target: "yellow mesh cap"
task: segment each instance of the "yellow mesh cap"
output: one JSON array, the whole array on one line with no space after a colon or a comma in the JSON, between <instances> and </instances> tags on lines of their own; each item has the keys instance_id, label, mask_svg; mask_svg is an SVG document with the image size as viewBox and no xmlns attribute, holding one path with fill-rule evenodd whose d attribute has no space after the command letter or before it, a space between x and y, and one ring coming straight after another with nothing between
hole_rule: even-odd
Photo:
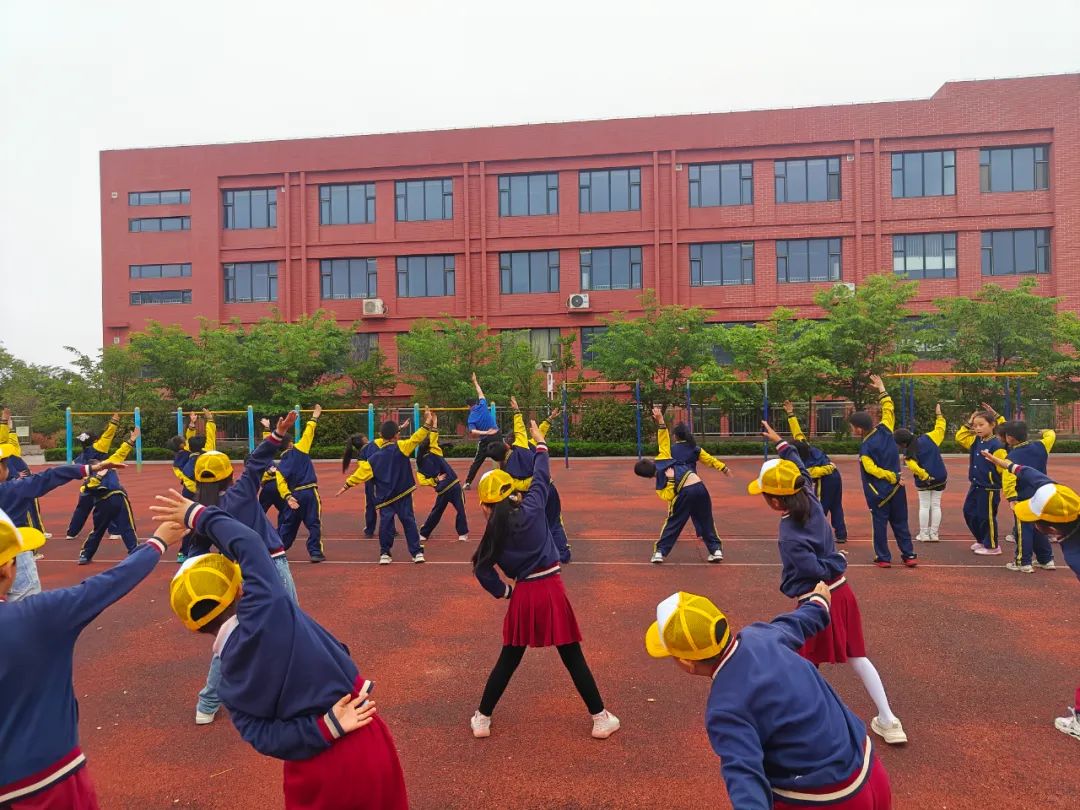
<instances>
[{"instance_id":1,"label":"yellow mesh cap","mask_svg":"<svg viewBox=\"0 0 1080 810\"><path fill-rule=\"evenodd\" d=\"M194 470L195 482L206 483L220 482L231 476L233 471L231 461L226 454L218 451L207 451L198 456Z\"/></svg>"},{"instance_id":2,"label":"yellow mesh cap","mask_svg":"<svg viewBox=\"0 0 1080 810\"><path fill-rule=\"evenodd\" d=\"M780 496L794 495L799 489L796 485L802 474L798 466L794 463L785 459L776 458L765 462L762 466L757 479L748 484L748 491L750 495L766 494Z\"/></svg>"},{"instance_id":3,"label":"yellow mesh cap","mask_svg":"<svg viewBox=\"0 0 1080 810\"><path fill-rule=\"evenodd\" d=\"M514 482L511 476L501 469L489 471L482 476L478 486L479 499L481 503L494 504L502 501L514 491Z\"/></svg>"},{"instance_id":4,"label":"yellow mesh cap","mask_svg":"<svg viewBox=\"0 0 1080 810\"><path fill-rule=\"evenodd\" d=\"M1080 496L1069 488L1059 484L1045 484L1037 490L1032 498L1017 503L1014 508L1015 515L1022 522L1044 521L1054 523L1069 523L1080 517Z\"/></svg>"},{"instance_id":5,"label":"yellow mesh cap","mask_svg":"<svg viewBox=\"0 0 1080 810\"><path fill-rule=\"evenodd\" d=\"M657 605L657 620L648 628L645 639L646 650L654 658L675 657L686 660L703 660L717 656L726 648L730 638L730 630L725 615L706 597L679 591ZM720 640L716 640L716 628L722 621L724 625Z\"/></svg>"},{"instance_id":6,"label":"yellow mesh cap","mask_svg":"<svg viewBox=\"0 0 1080 810\"><path fill-rule=\"evenodd\" d=\"M29 527L17 528L6 513L0 510L0 565L4 565L21 553L35 550L44 545L46 538L40 531Z\"/></svg>"},{"instance_id":7,"label":"yellow mesh cap","mask_svg":"<svg viewBox=\"0 0 1080 810\"><path fill-rule=\"evenodd\" d=\"M236 598L241 582L241 572L239 566L221 554L213 553L190 558L183 564L174 576L170 585L170 607L189 630L197 631L221 614ZM216 603L214 608L198 619L192 617L191 612L194 605L207 599Z\"/></svg>"}]
</instances>

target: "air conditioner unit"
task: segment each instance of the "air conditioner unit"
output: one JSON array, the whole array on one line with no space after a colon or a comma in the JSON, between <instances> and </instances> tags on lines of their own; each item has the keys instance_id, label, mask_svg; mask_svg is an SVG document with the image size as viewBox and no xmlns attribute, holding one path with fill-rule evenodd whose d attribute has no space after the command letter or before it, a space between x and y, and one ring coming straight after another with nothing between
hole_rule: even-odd
<instances>
[{"instance_id":1,"label":"air conditioner unit","mask_svg":"<svg viewBox=\"0 0 1080 810\"><path fill-rule=\"evenodd\" d=\"M853 162L855 159L855 155L853 154L848 154L845 156L847 162Z\"/></svg>"},{"instance_id":2,"label":"air conditioner unit","mask_svg":"<svg viewBox=\"0 0 1080 810\"><path fill-rule=\"evenodd\" d=\"M847 281L843 281L839 283L849 290L853 292L856 290L856 284L853 282Z\"/></svg>"},{"instance_id":3,"label":"air conditioner unit","mask_svg":"<svg viewBox=\"0 0 1080 810\"><path fill-rule=\"evenodd\" d=\"M567 307L571 310L588 310L590 307L590 297L586 292L570 295L567 301Z\"/></svg>"},{"instance_id":4,"label":"air conditioner unit","mask_svg":"<svg viewBox=\"0 0 1080 810\"><path fill-rule=\"evenodd\" d=\"M382 299L374 298L372 299L364 299L362 302L362 312L364 317L381 317L387 315L387 310Z\"/></svg>"}]
</instances>

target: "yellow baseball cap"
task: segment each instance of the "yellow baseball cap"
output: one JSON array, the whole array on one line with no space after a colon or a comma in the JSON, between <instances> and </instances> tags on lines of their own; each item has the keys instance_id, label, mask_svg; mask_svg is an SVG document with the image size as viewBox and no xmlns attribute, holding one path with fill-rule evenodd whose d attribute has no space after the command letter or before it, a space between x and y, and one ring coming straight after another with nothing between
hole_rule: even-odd
<instances>
[{"instance_id":1,"label":"yellow baseball cap","mask_svg":"<svg viewBox=\"0 0 1080 810\"><path fill-rule=\"evenodd\" d=\"M221 614L236 598L241 582L241 572L238 565L221 554L211 553L187 559L174 576L170 585L170 607L189 630L197 631ZM215 603L213 608L198 618L192 617L192 608L205 600Z\"/></svg>"},{"instance_id":2,"label":"yellow baseball cap","mask_svg":"<svg viewBox=\"0 0 1080 810\"><path fill-rule=\"evenodd\" d=\"M515 489L513 478L501 468L489 471L482 476L478 486L479 499L481 503L490 504L499 503L508 497Z\"/></svg>"},{"instance_id":3,"label":"yellow baseball cap","mask_svg":"<svg viewBox=\"0 0 1080 810\"><path fill-rule=\"evenodd\" d=\"M645 645L649 655L655 658L674 657L686 660L703 660L717 656L726 648L730 639L730 630L726 616L706 597L684 592L677 592L658 604L656 611L657 619L646 631Z\"/></svg>"},{"instance_id":4,"label":"yellow baseball cap","mask_svg":"<svg viewBox=\"0 0 1080 810\"><path fill-rule=\"evenodd\" d=\"M205 451L197 457L194 472L195 482L204 483L220 482L231 476L233 472L232 463L227 454L217 451Z\"/></svg>"},{"instance_id":5,"label":"yellow baseball cap","mask_svg":"<svg viewBox=\"0 0 1080 810\"><path fill-rule=\"evenodd\" d=\"M1080 517L1080 497L1071 489L1060 484L1048 483L1039 488L1030 499L1018 502L1014 508L1015 515L1022 522L1046 521L1052 523L1069 523Z\"/></svg>"},{"instance_id":6,"label":"yellow baseball cap","mask_svg":"<svg viewBox=\"0 0 1080 810\"><path fill-rule=\"evenodd\" d=\"M752 495L765 494L779 496L785 496L795 494L801 487L796 485L802 476L801 470L796 464L786 459L777 458L763 462L758 478L748 484L748 492Z\"/></svg>"},{"instance_id":7,"label":"yellow baseball cap","mask_svg":"<svg viewBox=\"0 0 1080 810\"><path fill-rule=\"evenodd\" d=\"M21 553L38 549L45 544L46 538L40 531L27 527L17 528L6 513L0 510L0 566L5 564Z\"/></svg>"}]
</instances>

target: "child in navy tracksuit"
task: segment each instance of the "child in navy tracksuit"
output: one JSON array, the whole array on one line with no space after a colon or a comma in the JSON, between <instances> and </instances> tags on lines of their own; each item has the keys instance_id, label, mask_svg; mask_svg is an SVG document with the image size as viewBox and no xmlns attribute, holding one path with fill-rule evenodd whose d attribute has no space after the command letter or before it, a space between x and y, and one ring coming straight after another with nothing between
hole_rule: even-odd
<instances>
[{"instance_id":1,"label":"child in navy tracksuit","mask_svg":"<svg viewBox=\"0 0 1080 810\"><path fill-rule=\"evenodd\" d=\"M182 568L172 585L173 592L186 590L190 597L182 602L170 597L173 610L189 628L216 635L214 646L221 668L220 696L242 738L262 754L284 760L284 806L289 810L322 810L344 808L359 810L405 810L408 804L404 780L392 736L369 699L372 683L363 679L346 646L301 610L285 590L262 538L221 509L193 504L175 493L153 509L158 520L182 519L197 535L207 536L226 556L237 561L242 575L242 591L203 592L205 580L185 579ZM200 564L211 564L218 555L203 555L184 564L193 573Z\"/></svg>"},{"instance_id":2,"label":"child in navy tracksuit","mask_svg":"<svg viewBox=\"0 0 1080 810\"><path fill-rule=\"evenodd\" d=\"M847 530L843 508L843 489L841 473L825 452L809 443L794 413L794 404L785 400L784 406L793 440L793 444L814 485L815 493L826 515L830 518L836 543L847 543Z\"/></svg>"},{"instance_id":3,"label":"child in navy tracksuit","mask_svg":"<svg viewBox=\"0 0 1080 810\"><path fill-rule=\"evenodd\" d=\"M114 413L105 429L100 436L86 433L80 435L82 450L75 458L73 463L87 465L108 458L111 452L111 447L120 422L119 413ZM71 540L76 539L81 532L92 512L95 500L92 494L87 492L85 486L81 486L77 503L67 529L66 539ZM110 534L117 534L116 526L109 526Z\"/></svg>"},{"instance_id":4,"label":"child in navy tracksuit","mask_svg":"<svg viewBox=\"0 0 1080 810\"><path fill-rule=\"evenodd\" d=\"M394 539L394 523L395 517L401 522L410 554L414 563L424 563L425 559L414 513L412 495L416 488L416 482L409 456L428 435L428 427L435 418L429 409L425 413L425 423L408 440L398 440L399 425L392 421L383 422L380 432L385 445L371 454L370 460L359 460L355 471L349 477L336 495L340 495L350 488L370 480L375 484L376 507L380 516L379 531L380 552L379 563L383 565L392 563L391 551Z\"/></svg>"},{"instance_id":5,"label":"child in navy tracksuit","mask_svg":"<svg viewBox=\"0 0 1080 810\"><path fill-rule=\"evenodd\" d=\"M1004 423L1004 440L1007 446L1007 461L1036 470L1044 475L1047 475L1048 457L1056 440L1056 433L1052 430L1044 430L1039 441L1028 441L1028 425L1020 419ZM1034 573L1034 566L1044 570L1055 570L1052 548L1048 537L1036 528L1033 523L1014 520L1014 535L1017 545L1015 558L1005 565L1009 570L1026 573ZM1030 499L1035 493L1021 483L1017 478L1005 468L1002 472L1002 492L1010 504Z\"/></svg>"},{"instance_id":6,"label":"child in navy tracksuit","mask_svg":"<svg viewBox=\"0 0 1080 810\"><path fill-rule=\"evenodd\" d=\"M966 523L974 538L971 550L980 555L998 555L1002 553L999 540L997 517L1001 497L1002 477L999 469L981 456L984 450L997 457L1003 458L1007 455L1005 448L995 431L995 425L1005 421L988 405L983 402L983 410L973 412L967 423L960 426L955 437L958 444L969 452L969 489L963 508Z\"/></svg>"},{"instance_id":7,"label":"child in navy tracksuit","mask_svg":"<svg viewBox=\"0 0 1080 810\"><path fill-rule=\"evenodd\" d=\"M509 473L501 469L490 471L479 481L478 494L487 522L484 534L472 559L476 579L494 598L510 600L503 624L503 648L490 674L479 705L470 722L475 738L490 737L491 715L528 647L555 647L593 719L592 737L604 740L620 728L619 719L606 710L580 646L582 636L561 578L558 550L550 532L546 505L550 484L549 458L543 435L534 421L529 428L536 446L528 488L523 494ZM494 567L514 581L513 586L504 582Z\"/></svg>"},{"instance_id":8,"label":"child in navy tracksuit","mask_svg":"<svg viewBox=\"0 0 1080 810\"><path fill-rule=\"evenodd\" d=\"M874 564L883 568L891 568L891 553L888 546L887 529L891 527L904 564L909 567L917 566L917 556L913 547L908 524L908 512L905 489L902 482L899 452L893 437L895 422L894 404L879 376L873 374L870 379L879 392L881 408L881 420L876 426L866 411L855 412L848 417L854 435L862 439L860 450L860 471L865 498L871 512L873 528Z\"/></svg>"},{"instance_id":9,"label":"child in navy tracksuit","mask_svg":"<svg viewBox=\"0 0 1080 810\"><path fill-rule=\"evenodd\" d=\"M342 461L342 473L346 473L353 457L360 461L370 462L371 456L376 452L386 446L389 442L380 436L371 441L364 434L353 434L347 443ZM377 530L377 499L374 479L364 480L365 513L364 536L369 539L374 538ZM408 419L399 426L399 430L405 430L409 423ZM397 533L395 528L394 534L396 538Z\"/></svg>"},{"instance_id":10,"label":"child in navy tracksuit","mask_svg":"<svg viewBox=\"0 0 1080 810\"><path fill-rule=\"evenodd\" d=\"M433 486L436 496L435 504L424 523L419 529L420 541L424 543L438 525L447 507L452 506L456 512L455 527L460 542L468 541L469 527L464 503L463 494L457 474L445 459L438 440L438 419L434 416L429 435L418 447L416 463L419 483L423 486Z\"/></svg>"},{"instance_id":11,"label":"child in navy tracksuit","mask_svg":"<svg viewBox=\"0 0 1080 810\"><path fill-rule=\"evenodd\" d=\"M673 657L680 670L712 679L705 715L706 730L714 752L720 757L722 772L732 806L740 810L786 810L826 807L836 810L891 810L891 790L887 773L877 757L864 725L846 706L812 664L795 652L830 624L829 588L820 582L796 610L765 623L759 622L745 627L733 638L728 619L707 598L680 591L657 605L656 620L646 634L646 649L653 658Z\"/></svg>"},{"instance_id":12,"label":"child in navy tracksuit","mask_svg":"<svg viewBox=\"0 0 1080 810\"><path fill-rule=\"evenodd\" d=\"M22 458L22 451L9 409L4 408L0 420L0 444L7 444L11 451L7 458L10 475L14 477L25 477L32 474L26 462ZM18 525L25 525L44 533L45 531L38 501L36 499L31 505L25 518L26 522Z\"/></svg>"},{"instance_id":13,"label":"child in navy tracksuit","mask_svg":"<svg viewBox=\"0 0 1080 810\"><path fill-rule=\"evenodd\" d=\"M286 550L292 547L302 521L308 532L307 546L310 562L317 563L326 560L321 539L321 505L316 474L309 454L322 410L320 405L316 405L300 439L290 447L291 437L286 437L285 442L286 447L277 464L276 480L279 493L286 504L286 509L279 513L278 531Z\"/></svg>"},{"instance_id":14,"label":"child in navy tracksuit","mask_svg":"<svg viewBox=\"0 0 1080 810\"><path fill-rule=\"evenodd\" d=\"M916 436L906 429L900 428L894 432L894 439L904 455L905 464L913 474L919 500L919 531L916 539L923 542L940 542L939 531L941 519L941 500L947 484L948 473L939 447L944 439L947 424L939 403L936 407L935 427L928 433Z\"/></svg>"},{"instance_id":15,"label":"child in navy tracksuit","mask_svg":"<svg viewBox=\"0 0 1080 810\"><path fill-rule=\"evenodd\" d=\"M168 544L179 540L183 527L168 525L116 566L69 588L47 591L16 602L7 601L14 574L12 555L31 554L33 546L45 541L39 532L34 539L14 537L16 529L0 516L0 650L0 690L6 709L0 713L0 808L47 810L97 810L98 803L79 743L78 726L79 710L73 687L73 651L80 634L105 608L122 598L152 571ZM21 485L39 493L90 474L86 466L55 467Z\"/></svg>"},{"instance_id":16,"label":"child in navy tracksuit","mask_svg":"<svg viewBox=\"0 0 1080 810\"><path fill-rule=\"evenodd\" d=\"M126 490L122 486L118 475L112 468L101 475L92 475L84 482L85 490L94 497L93 518L93 527L80 551L78 565L86 565L91 562L110 526L115 527L123 542L128 553L132 553L138 545L134 517ZM122 465L134 447L141 431L137 428L131 432L128 440L121 445L107 460L118 466Z\"/></svg>"},{"instance_id":17,"label":"child in navy tracksuit","mask_svg":"<svg viewBox=\"0 0 1080 810\"><path fill-rule=\"evenodd\" d=\"M800 455L765 422L763 436L776 443L779 458L764 462L759 477L748 486L749 494L761 494L769 507L782 514L779 526L778 545L783 566L780 590L787 596L801 602L807 600L819 582L824 582L831 592L830 621L828 627L810 638L798 652L816 665L850 663L877 707L878 713L871 721L871 729L891 744L906 743L907 737L900 721L892 712L879 673L867 657L860 610L854 593L847 581L847 559L835 548L833 536Z\"/></svg>"},{"instance_id":18,"label":"child in navy tracksuit","mask_svg":"<svg viewBox=\"0 0 1080 810\"><path fill-rule=\"evenodd\" d=\"M668 514L650 561L655 564L662 564L672 549L687 521L692 521L709 552L707 560L710 564L723 561L722 544L716 531L709 491L695 471L690 458L686 456L688 462L680 463L674 458L669 434L660 407L653 407L653 415L658 427L658 454L655 460L641 459L635 464L634 473L641 477L654 479L657 495L669 505ZM721 470L730 475L727 466L717 460ZM684 447L681 452L686 453L689 449Z\"/></svg>"}]
</instances>

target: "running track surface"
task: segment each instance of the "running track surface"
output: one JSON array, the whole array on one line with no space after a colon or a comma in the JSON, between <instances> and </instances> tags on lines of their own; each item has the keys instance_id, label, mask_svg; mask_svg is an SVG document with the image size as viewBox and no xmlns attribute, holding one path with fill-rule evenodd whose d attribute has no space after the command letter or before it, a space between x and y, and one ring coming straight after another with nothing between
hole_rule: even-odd
<instances>
[{"instance_id":1,"label":"running track surface","mask_svg":"<svg viewBox=\"0 0 1080 810\"><path fill-rule=\"evenodd\" d=\"M376 681L380 712L396 736L413 808L686 808L730 806L701 720L709 683L646 656L642 639L657 602L678 589L707 594L740 626L792 608L779 592L774 513L744 491L760 460L733 459L733 479L705 470L726 557L723 565L705 565L703 546L686 534L662 568L646 564L665 510L647 480L635 478L627 460L577 460L568 471L553 460L575 558L563 573L585 637L584 649L607 704L624 725L609 741L591 740L588 716L553 650L530 650L496 711L491 739L473 740L467 724L498 651L505 604L489 597L473 579L467 560L482 529L474 492L468 499L474 542L458 544L448 516L427 545L428 565L412 565L399 538L393 566L376 568L377 544L360 536L361 489L333 498L341 477L337 464L320 463L328 564L309 565L300 538L290 554L302 606L349 646L364 675ZM949 459L953 481L944 498L943 543L919 547L921 567L870 568L869 522L852 459L841 459L851 535L849 576L860 601L869 650L912 742L900 749L875 743L890 774L897 808L1072 808L1080 785L1080 742L1055 731L1051 722L1071 700L1080 675L1080 582L1059 560L1059 571L1022 575L1005 570L1006 557L972 556L961 516L966 461ZM75 672L82 742L104 808L280 808L281 763L258 755L241 740L223 712L211 727L193 725L194 702L209 660L209 638L185 632L167 608L167 583L176 567L168 556L137 590L88 625L77 647ZM122 557L119 541L106 541L91 569L74 566L78 545L62 538L76 495L74 484L43 499L46 525L55 534L39 567L46 589L68 585ZM175 483L167 464L122 471L144 537L149 534L152 496ZM874 708L850 670L826 666L823 672L853 710L868 722ZM1080 458L1053 457L1051 472L1062 482L1080 484ZM421 521L432 501L430 489L415 497Z\"/></svg>"}]
</instances>

